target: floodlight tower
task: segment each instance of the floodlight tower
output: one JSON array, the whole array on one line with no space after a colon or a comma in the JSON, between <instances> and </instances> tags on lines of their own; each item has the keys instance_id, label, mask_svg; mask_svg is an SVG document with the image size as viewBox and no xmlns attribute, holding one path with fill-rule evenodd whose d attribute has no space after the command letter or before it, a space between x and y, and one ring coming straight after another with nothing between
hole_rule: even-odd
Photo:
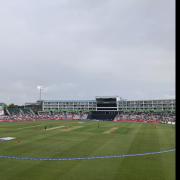
<instances>
[{"instance_id":1,"label":"floodlight tower","mask_svg":"<svg viewBox=\"0 0 180 180\"><path fill-rule=\"evenodd\" d=\"M39 90L39 100L41 101L42 92L43 86L39 85L38 87L37 85L37 89Z\"/></svg>"}]
</instances>

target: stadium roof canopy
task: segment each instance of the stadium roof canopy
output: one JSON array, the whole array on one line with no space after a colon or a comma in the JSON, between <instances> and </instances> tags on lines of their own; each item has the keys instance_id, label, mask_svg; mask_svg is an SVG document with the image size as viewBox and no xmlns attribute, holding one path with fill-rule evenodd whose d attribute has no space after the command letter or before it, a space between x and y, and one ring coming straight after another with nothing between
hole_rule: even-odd
<instances>
[{"instance_id":1,"label":"stadium roof canopy","mask_svg":"<svg viewBox=\"0 0 180 180\"><path fill-rule=\"evenodd\" d=\"M44 102L96 102L96 100L41 100Z\"/></svg>"}]
</instances>

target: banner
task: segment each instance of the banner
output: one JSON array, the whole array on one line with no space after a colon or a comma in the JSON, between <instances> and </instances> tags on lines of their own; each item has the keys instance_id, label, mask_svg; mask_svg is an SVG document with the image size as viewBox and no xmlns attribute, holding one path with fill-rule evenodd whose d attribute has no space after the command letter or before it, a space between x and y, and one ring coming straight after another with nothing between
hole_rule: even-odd
<instances>
[{"instance_id":1,"label":"banner","mask_svg":"<svg viewBox=\"0 0 180 180\"><path fill-rule=\"evenodd\" d=\"M0 116L4 115L4 110L0 110Z\"/></svg>"}]
</instances>

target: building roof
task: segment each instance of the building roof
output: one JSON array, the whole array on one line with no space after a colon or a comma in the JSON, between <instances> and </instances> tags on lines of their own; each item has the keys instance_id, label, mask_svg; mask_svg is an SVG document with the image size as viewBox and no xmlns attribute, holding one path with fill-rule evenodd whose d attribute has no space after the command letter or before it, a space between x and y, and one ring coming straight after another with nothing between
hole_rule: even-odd
<instances>
[{"instance_id":1,"label":"building roof","mask_svg":"<svg viewBox=\"0 0 180 180\"><path fill-rule=\"evenodd\" d=\"M42 100L42 102L96 102L96 100Z\"/></svg>"}]
</instances>

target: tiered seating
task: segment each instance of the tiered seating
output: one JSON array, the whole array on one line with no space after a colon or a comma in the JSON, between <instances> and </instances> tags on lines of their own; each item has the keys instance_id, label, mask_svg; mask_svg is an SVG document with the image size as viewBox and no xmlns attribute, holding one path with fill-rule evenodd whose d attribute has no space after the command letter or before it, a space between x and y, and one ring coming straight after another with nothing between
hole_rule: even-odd
<instances>
[{"instance_id":1,"label":"tiered seating","mask_svg":"<svg viewBox=\"0 0 180 180\"><path fill-rule=\"evenodd\" d=\"M22 111L18 108L8 108L8 113L9 111L10 115L21 115L22 113Z\"/></svg>"},{"instance_id":2,"label":"tiered seating","mask_svg":"<svg viewBox=\"0 0 180 180\"><path fill-rule=\"evenodd\" d=\"M149 114L141 113L123 113L117 114L117 112L92 112L88 114L89 113L79 113L61 112L53 114L52 113L44 112L44 114L42 114L36 115L32 113L31 109L8 108L9 114L11 115L7 116L0 116L0 122L3 121L11 122L12 121L28 121L49 120L84 120L88 119L93 120L93 119L100 120L105 120L117 122L133 122L154 123L167 123L165 124L171 123L176 121L176 116L171 114L159 114L147 113Z\"/></svg>"},{"instance_id":3,"label":"tiered seating","mask_svg":"<svg viewBox=\"0 0 180 180\"><path fill-rule=\"evenodd\" d=\"M50 115L50 112L42 111L40 111L39 110L38 115Z\"/></svg>"},{"instance_id":4,"label":"tiered seating","mask_svg":"<svg viewBox=\"0 0 180 180\"><path fill-rule=\"evenodd\" d=\"M31 109L23 108L25 109L21 109L24 115L33 115L33 114Z\"/></svg>"},{"instance_id":5,"label":"tiered seating","mask_svg":"<svg viewBox=\"0 0 180 180\"><path fill-rule=\"evenodd\" d=\"M166 122L170 121L175 122L175 116L169 115L156 114L152 114L136 113L120 113L122 114L118 114L114 119L114 122L138 122L151 123L155 123Z\"/></svg>"},{"instance_id":6,"label":"tiered seating","mask_svg":"<svg viewBox=\"0 0 180 180\"><path fill-rule=\"evenodd\" d=\"M88 119L88 114L86 112L85 114L81 114L80 117L80 119L84 120Z\"/></svg>"}]
</instances>

